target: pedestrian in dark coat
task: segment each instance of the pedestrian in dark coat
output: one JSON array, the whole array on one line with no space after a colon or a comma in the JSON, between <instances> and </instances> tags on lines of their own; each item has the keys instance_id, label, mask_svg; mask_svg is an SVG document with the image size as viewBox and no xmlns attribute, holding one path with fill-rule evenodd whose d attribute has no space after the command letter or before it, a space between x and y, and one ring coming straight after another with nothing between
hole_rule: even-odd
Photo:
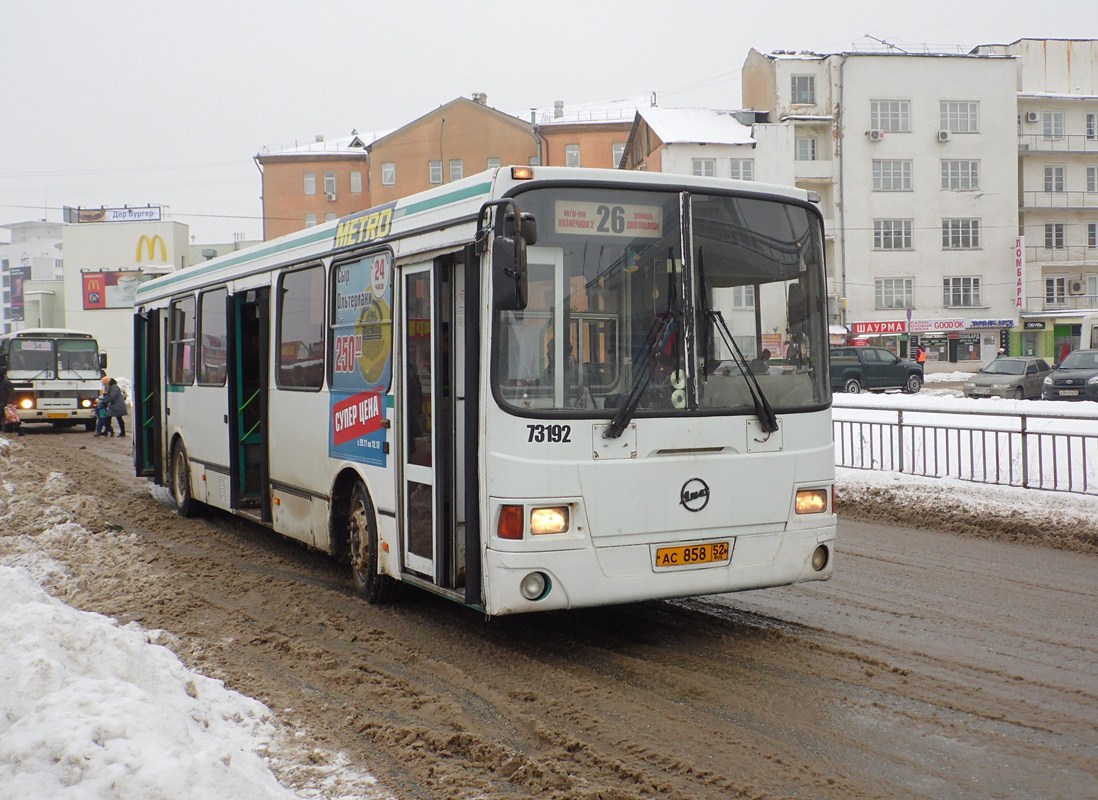
<instances>
[{"instance_id":1,"label":"pedestrian in dark coat","mask_svg":"<svg viewBox=\"0 0 1098 800\"><path fill-rule=\"evenodd\" d=\"M106 397L106 409L109 417L118 419L119 429L119 436L125 436L125 427L124 418L127 412L126 402L121 388L115 379L105 376L101 379L104 385L104 393ZM108 422L108 431L113 430Z\"/></svg>"}]
</instances>

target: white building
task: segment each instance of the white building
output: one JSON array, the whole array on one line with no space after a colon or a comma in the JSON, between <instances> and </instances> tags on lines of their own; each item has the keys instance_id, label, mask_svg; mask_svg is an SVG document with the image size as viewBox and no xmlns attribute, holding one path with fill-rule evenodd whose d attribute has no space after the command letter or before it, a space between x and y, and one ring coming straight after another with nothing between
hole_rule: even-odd
<instances>
[{"instance_id":1,"label":"white building","mask_svg":"<svg viewBox=\"0 0 1098 800\"><path fill-rule=\"evenodd\" d=\"M743 103L755 109L771 109L771 122L792 124L795 184L819 192L830 239L827 251L832 276L832 321L846 326L857 338L876 339L902 353L916 337L937 360L985 360L993 356L1016 326L1014 258L1017 229L1017 151L1014 59L1006 55L875 53L761 53L752 49L743 65Z\"/></svg>"},{"instance_id":2,"label":"white building","mask_svg":"<svg viewBox=\"0 0 1098 800\"><path fill-rule=\"evenodd\" d=\"M61 224L42 221L30 221L0 226L10 232L10 243L0 243L0 332L8 332L26 327L35 327L41 324L50 324L49 313L53 305L47 293L53 288L38 289L27 285L31 282L56 282L59 288L62 275Z\"/></svg>"},{"instance_id":3,"label":"white building","mask_svg":"<svg viewBox=\"0 0 1098 800\"><path fill-rule=\"evenodd\" d=\"M1024 236L1025 276L1021 300L1022 350L1061 357L1065 349L1078 348L1082 314L1098 309L1098 40L1022 39L1006 45L985 45L975 48L975 53L1016 56L1017 62L1017 138L1020 161L1021 205L1019 211Z\"/></svg>"},{"instance_id":4,"label":"white building","mask_svg":"<svg viewBox=\"0 0 1098 800\"><path fill-rule=\"evenodd\" d=\"M74 223L63 225L65 327L92 333L109 356L108 370L112 375L131 376L133 371L133 302L137 283L189 266L188 225L160 218L143 221L111 221L109 214L104 221Z\"/></svg>"}]
</instances>

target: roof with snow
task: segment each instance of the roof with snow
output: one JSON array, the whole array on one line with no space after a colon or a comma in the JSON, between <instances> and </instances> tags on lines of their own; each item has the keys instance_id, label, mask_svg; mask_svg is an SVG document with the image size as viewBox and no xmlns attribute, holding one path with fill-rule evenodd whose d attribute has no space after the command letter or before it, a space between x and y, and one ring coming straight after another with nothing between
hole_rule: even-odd
<instances>
[{"instance_id":1,"label":"roof with snow","mask_svg":"<svg viewBox=\"0 0 1098 800\"><path fill-rule=\"evenodd\" d=\"M264 146L259 154L262 157L287 157L358 154L364 153L366 146L387 135L391 131L382 131L359 134L354 129L349 136L330 138L318 136L311 142L296 142L291 145Z\"/></svg>"},{"instance_id":2,"label":"roof with snow","mask_svg":"<svg viewBox=\"0 0 1098 800\"><path fill-rule=\"evenodd\" d=\"M685 143L729 144L753 144L752 128L736 119L733 111L695 108L674 109L670 108L649 107L637 110L637 115L643 119L664 144Z\"/></svg>"},{"instance_id":3,"label":"roof with snow","mask_svg":"<svg viewBox=\"0 0 1098 800\"><path fill-rule=\"evenodd\" d=\"M632 123L638 109L652 107L654 100L654 95L640 95L627 98L570 104L559 101L552 108L532 109L533 123L539 126L560 125L593 124L612 122Z\"/></svg>"}]
</instances>

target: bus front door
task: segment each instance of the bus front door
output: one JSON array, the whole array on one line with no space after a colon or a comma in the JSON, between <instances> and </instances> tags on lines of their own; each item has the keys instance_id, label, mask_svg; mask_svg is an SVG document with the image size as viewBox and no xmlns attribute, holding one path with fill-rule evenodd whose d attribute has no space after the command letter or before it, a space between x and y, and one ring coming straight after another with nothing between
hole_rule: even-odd
<instances>
[{"instance_id":1,"label":"bus front door","mask_svg":"<svg viewBox=\"0 0 1098 800\"><path fill-rule=\"evenodd\" d=\"M230 339L228 372L229 384L230 491L232 507L247 516L252 516L263 522L271 522L270 495L268 491L269 437L267 428L269 376L269 288L261 288L232 294L229 298L229 331Z\"/></svg>"},{"instance_id":2,"label":"bus front door","mask_svg":"<svg viewBox=\"0 0 1098 800\"><path fill-rule=\"evenodd\" d=\"M135 362L134 367L134 422L133 427L135 471L138 476L153 477L157 485L164 482L164 466L162 462L163 444L163 427L161 411L161 386L162 376L160 346L163 323L162 311L150 310L134 317Z\"/></svg>"},{"instance_id":3,"label":"bus front door","mask_svg":"<svg viewBox=\"0 0 1098 800\"><path fill-rule=\"evenodd\" d=\"M464 546L459 557L455 519L456 489L452 470L454 449L453 354L451 337L453 260L443 258L427 264L406 268L401 273L401 368L398 400L403 429L400 463L402 474L402 542L403 568L443 588L457 587L455 564L464 556Z\"/></svg>"}]
</instances>

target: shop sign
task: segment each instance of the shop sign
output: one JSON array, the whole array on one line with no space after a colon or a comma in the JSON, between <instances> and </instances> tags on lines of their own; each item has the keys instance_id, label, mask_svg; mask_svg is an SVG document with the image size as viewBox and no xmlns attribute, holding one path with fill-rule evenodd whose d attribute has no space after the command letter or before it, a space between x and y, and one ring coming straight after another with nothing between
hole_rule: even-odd
<instances>
[{"instance_id":1,"label":"shop sign","mask_svg":"<svg viewBox=\"0 0 1098 800\"><path fill-rule=\"evenodd\" d=\"M1024 330L1046 330L1046 323L1043 321L1024 321Z\"/></svg>"},{"instance_id":2,"label":"shop sign","mask_svg":"<svg viewBox=\"0 0 1098 800\"><path fill-rule=\"evenodd\" d=\"M966 327L963 319L936 319L932 320L913 320L910 324L910 331L914 333L941 332L954 331L962 330Z\"/></svg>"},{"instance_id":3,"label":"shop sign","mask_svg":"<svg viewBox=\"0 0 1098 800\"><path fill-rule=\"evenodd\" d=\"M1016 296L1015 304L1018 309L1024 308L1025 274L1025 260L1024 237L1016 237L1015 252L1015 264Z\"/></svg>"},{"instance_id":4,"label":"shop sign","mask_svg":"<svg viewBox=\"0 0 1098 800\"><path fill-rule=\"evenodd\" d=\"M907 322L904 320L886 321L856 322L852 323L852 333L857 336L882 335L893 335L902 334L907 331Z\"/></svg>"},{"instance_id":5,"label":"shop sign","mask_svg":"<svg viewBox=\"0 0 1098 800\"><path fill-rule=\"evenodd\" d=\"M1014 320L1005 319L999 320L972 320L968 323L970 328L1010 328L1014 327Z\"/></svg>"}]
</instances>

